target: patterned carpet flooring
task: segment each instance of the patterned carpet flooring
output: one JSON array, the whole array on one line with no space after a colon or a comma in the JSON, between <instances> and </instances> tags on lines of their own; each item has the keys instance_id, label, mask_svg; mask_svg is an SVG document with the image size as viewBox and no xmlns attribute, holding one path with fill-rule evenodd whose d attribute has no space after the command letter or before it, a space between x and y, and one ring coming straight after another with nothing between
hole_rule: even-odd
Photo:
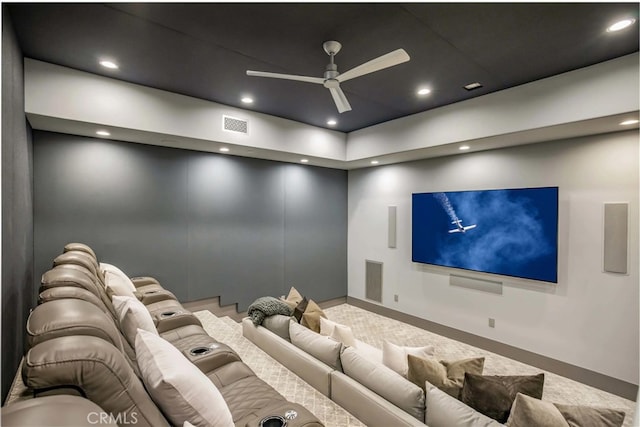
<instances>
[{"instance_id":1,"label":"patterned carpet flooring","mask_svg":"<svg viewBox=\"0 0 640 427\"><path fill-rule=\"evenodd\" d=\"M431 344L436 348L437 358L453 360L481 356L485 357L484 375L525 375L545 372L544 400L563 404L605 407L623 410L626 414L624 427L631 427L635 406L634 402L563 377L507 358L424 330L347 304L342 304L324 310L328 318L351 327L355 337L377 348L382 348L382 342L385 338L399 345L420 346ZM343 409L318 392L242 336L241 325L228 318L218 318L206 310L195 313L202 322L208 333L218 340L224 342L234 348L246 363L263 379L289 400L304 405L329 427L362 426L360 422Z\"/></svg>"}]
</instances>

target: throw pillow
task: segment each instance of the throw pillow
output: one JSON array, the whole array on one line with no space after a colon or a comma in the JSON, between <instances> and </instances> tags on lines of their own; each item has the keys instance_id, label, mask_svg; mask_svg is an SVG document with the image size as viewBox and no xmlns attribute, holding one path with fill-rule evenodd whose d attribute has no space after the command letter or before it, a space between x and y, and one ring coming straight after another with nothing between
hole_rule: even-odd
<instances>
[{"instance_id":1,"label":"throw pillow","mask_svg":"<svg viewBox=\"0 0 640 427\"><path fill-rule=\"evenodd\" d=\"M104 263L100 263L100 267L104 271L105 277L107 272L109 272L119 277L122 281L130 290L132 292L136 291L136 287L127 275L120 269L116 266L110 264Z\"/></svg>"},{"instance_id":2,"label":"throw pillow","mask_svg":"<svg viewBox=\"0 0 640 427\"><path fill-rule=\"evenodd\" d=\"M126 282L126 281L116 274L110 271L105 271L105 283L106 289L111 291L114 295L124 296L135 297L134 292L130 288Z\"/></svg>"},{"instance_id":3,"label":"throw pillow","mask_svg":"<svg viewBox=\"0 0 640 427\"><path fill-rule=\"evenodd\" d=\"M556 404L554 404L568 423L570 427L597 426L602 427L620 427L624 424L625 412L612 409Z\"/></svg>"},{"instance_id":4,"label":"throw pillow","mask_svg":"<svg viewBox=\"0 0 640 427\"><path fill-rule=\"evenodd\" d=\"M320 334L326 336L331 336L335 327L336 323L328 319L321 317L320 320Z\"/></svg>"},{"instance_id":5,"label":"throw pillow","mask_svg":"<svg viewBox=\"0 0 640 427\"><path fill-rule=\"evenodd\" d=\"M313 300L309 300L307 307L302 317L301 324L318 333L320 332L320 317L327 317L322 310Z\"/></svg>"},{"instance_id":6,"label":"throw pillow","mask_svg":"<svg viewBox=\"0 0 640 427\"><path fill-rule=\"evenodd\" d=\"M448 394L456 398L459 398L465 377L466 372L481 374L483 370L484 362L484 357L465 359L457 361L439 361L433 358L424 359L410 354L408 356L408 373L407 377L410 381L424 389L426 380L427 381Z\"/></svg>"},{"instance_id":7,"label":"throw pillow","mask_svg":"<svg viewBox=\"0 0 640 427\"><path fill-rule=\"evenodd\" d=\"M399 346L385 340L383 343L383 358L382 360L383 364L406 378L408 374L408 355L410 354L422 358L428 358L434 356L435 351L433 346L413 347Z\"/></svg>"},{"instance_id":8,"label":"throw pillow","mask_svg":"<svg viewBox=\"0 0 640 427\"><path fill-rule=\"evenodd\" d=\"M342 343L346 346L352 346L350 347L356 346L355 338L351 329L349 326L338 324L336 323L333 331L330 337L335 340ZM320 318L321 322L323 318Z\"/></svg>"},{"instance_id":9,"label":"throw pillow","mask_svg":"<svg viewBox=\"0 0 640 427\"><path fill-rule=\"evenodd\" d=\"M198 426L233 427L234 423L229 409L220 392L212 382L173 345L159 337L140 329L135 340L135 348L144 384L153 399L173 425L180 426L187 421Z\"/></svg>"},{"instance_id":10,"label":"throw pillow","mask_svg":"<svg viewBox=\"0 0 640 427\"><path fill-rule=\"evenodd\" d=\"M297 291L295 287L291 287L291 288L286 298L281 298L281 300L288 304L292 309L295 309L298 304L303 300L303 296Z\"/></svg>"},{"instance_id":11,"label":"throw pillow","mask_svg":"<svg viewBox=\"0 0 640 427\"><path fill-rule=\"evenodd\" d=\"M583 427L591 426L606 427L621 427L624 421L625 412L606 408L598 408L582 406L565 405L547 402L522 394L518 393L514 401L506 426L511 427Z\"/></svg>"},{"instance_id":12,"label":"throw pillow","mask_svg":"<svg viewBox=\"0 0 640 427\"><path fill-rule=\"evenodd\" d=\"M542 398L544 379L543 373L537 375L527 376L484 376L472 373L465 373L464 378L464 384L460 398L464 403L484 414L504 424L509 417L511 407L518 393L521 393L538 399Z\"/></svg>"},{"instance_id":13,"label":"throw pillow","mask_svg":"<svg viewBox=\"0 0 640 427\"><path fill-rule=\"evenodd\" d=\"M569 425L554 404L519 393L518 393L511 408L509 417L506 423L507 427L568 427Z\"/></svg>"},{"instance_id":14,"label":"throw pillow","mask_svg":"<svg viewBox=\"0 0 640 427\"><path fill-rule=\"evenodd\" d=\"M299 324L305 311L308 305L309 301L306 297L303 297L302 301L294 308L293 316L295 317Z\"/></svg>"},{"instance_id":15,"label":"throw pillow","mask_svg":"<svg viewBox=\"0 0 640 427\"><path fill-rule=\"evenodd\" d=\"M133 297L120 296L114 295L112 300L120 325L120 329L125 337L133 348L135 345L135 341L138 329L142 329L153 334L158 335L158 333L150 313L142 303Z\"/></svg>"}]
</instances>

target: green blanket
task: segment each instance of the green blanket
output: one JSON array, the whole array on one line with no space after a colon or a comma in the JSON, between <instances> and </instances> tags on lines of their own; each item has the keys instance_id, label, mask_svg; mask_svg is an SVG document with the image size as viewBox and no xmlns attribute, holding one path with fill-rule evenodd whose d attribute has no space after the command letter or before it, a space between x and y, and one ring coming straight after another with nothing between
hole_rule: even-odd
<instances>
[{"instance_id":1,"label":"green blanket","mask_svg":"<svg viewBox=\"0 0 640 427\"><path fill-rule=\"evenodd\" d=\"M261 297L255 300L248 308L248 314L255 326L261 325L265 318L277 314L291 316L293 311L289 305L274 297L267 296L265 297Z\"/></svg>"}]
</instances>

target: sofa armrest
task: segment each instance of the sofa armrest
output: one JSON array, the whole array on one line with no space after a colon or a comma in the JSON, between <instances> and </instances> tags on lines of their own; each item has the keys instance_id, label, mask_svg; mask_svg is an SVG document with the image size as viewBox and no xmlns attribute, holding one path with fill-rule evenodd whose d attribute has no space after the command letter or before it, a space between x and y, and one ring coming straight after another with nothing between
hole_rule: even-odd
<instances>
[{"instance_id":1,"label":"sofa armrest","mask_svg":"<svg viewBox=\"0 0 640 427\"><path fill-rule=\"evenodd\" d=\"M264 351L301 378L324 395L329 397L331 389L330 374L334 369L325 364L272 332L261 326L255 326L248 317L242 320L243 335Z\"/></svg>"}]
</instances>

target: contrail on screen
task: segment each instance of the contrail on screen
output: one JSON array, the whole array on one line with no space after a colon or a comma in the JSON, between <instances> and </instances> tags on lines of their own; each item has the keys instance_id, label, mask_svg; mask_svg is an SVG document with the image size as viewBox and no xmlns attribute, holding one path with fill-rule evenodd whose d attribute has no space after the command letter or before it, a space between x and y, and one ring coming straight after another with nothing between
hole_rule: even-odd
<instances>
[{"instance_id":1,"label":"contrail on screen","mask_svg":"<svg viewBox=\"0 0 640 427\"><path fill-rule=\"evenodd\" d=\"M450 217L453 223L455 223L460 221L447 196L445 193L433 193L433 197L437 199L440 204L445 211Z\"/></svg>"}]
</instances>

